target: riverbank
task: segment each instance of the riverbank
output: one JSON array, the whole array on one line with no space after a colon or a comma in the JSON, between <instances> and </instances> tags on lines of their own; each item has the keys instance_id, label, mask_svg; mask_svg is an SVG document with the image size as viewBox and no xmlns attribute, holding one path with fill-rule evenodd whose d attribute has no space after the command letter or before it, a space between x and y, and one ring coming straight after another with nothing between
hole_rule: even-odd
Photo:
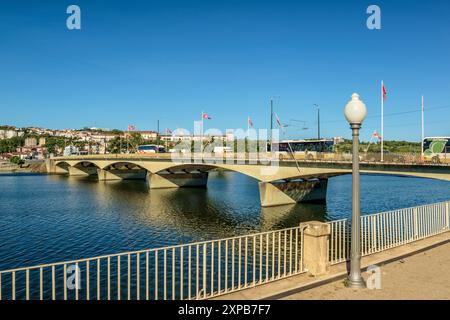
<instances>
[{"instance_id":1,"label":"riverbank","mask_svg":"<svg viewBox=\"0 0 450 320\"><path fill-rule=\"evenodd\" d=\"M46 166L44 161L40 162L33 163L20 165L18 165L9 163L5 164L5 163L1 166L0 167L0 173L47 173Z\"/></svg>"}]
</instances>

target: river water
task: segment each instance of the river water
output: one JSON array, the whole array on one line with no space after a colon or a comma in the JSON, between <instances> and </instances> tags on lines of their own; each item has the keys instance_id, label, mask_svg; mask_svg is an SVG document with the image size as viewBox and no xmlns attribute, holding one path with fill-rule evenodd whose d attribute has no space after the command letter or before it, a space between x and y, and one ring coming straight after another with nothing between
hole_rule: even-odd
<instances>
[{"instance_id":1,"label":"river water","mask_svg":"<svg viewBox=\"0 0 450 320\"><path fill-rule=\"evenodd\" d=\"M300 204L292 206L260 208L258 182L241 174L229 172L215 172L210 174L207 189L183 189L149 190L145 181L98 182L92 179L32 174L0 174L0 270L16 267L68 260L119 252L158 247L200 240L206 240L294 226L303 221L316 220L326 221L349 217L351 213L351 176L342 176L329 179L327 204ZM362 213L366 214L450 200L450 182L426 179L375 175L363 175L361 183Z\"/></svg>"}]
</instances>

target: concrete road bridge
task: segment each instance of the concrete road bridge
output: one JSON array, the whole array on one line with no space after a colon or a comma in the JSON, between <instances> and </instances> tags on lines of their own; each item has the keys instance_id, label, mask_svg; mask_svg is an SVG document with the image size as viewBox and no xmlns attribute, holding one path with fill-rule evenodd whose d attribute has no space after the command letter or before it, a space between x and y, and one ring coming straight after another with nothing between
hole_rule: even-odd
<instances>
[{"instance_id":1,"label":"concrete road bridge","mask_svg":"<svg viewBox=\"0 0 450 320\"><path fill-rule=\"evenodd\" d=\"M228 170L244 174L257 180L259 184L260 200L263 207L292 204L299 202L325 201L328 179L335 176L351 174L351 161L307 161L281 160L270 158L255 160L257 158L219 158L215 157L185 158L172 159L169 154L144 155L136 154L95 155L56 157L47 160L47 172L55 174L67 174L71 176L86 176L93 175L97 176L99 181L137 179L147 180L150 189L189 187L207 187L208 173L212 170ZM450 181L450 164L436 164L361 162L361 173L382 174L428 178Z\"/></svg>"}]
</instances>

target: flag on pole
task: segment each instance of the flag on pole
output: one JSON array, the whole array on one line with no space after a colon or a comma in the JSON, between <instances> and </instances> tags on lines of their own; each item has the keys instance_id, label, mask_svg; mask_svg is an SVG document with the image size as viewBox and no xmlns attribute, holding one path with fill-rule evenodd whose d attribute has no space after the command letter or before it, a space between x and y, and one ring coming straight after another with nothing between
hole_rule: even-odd
<instances>
[{"instance_id":1,"label":"flag on pole","mask_svg":"<svg viewBox=\"0 0 450 320\"><path fill-rule=\"evenodd\" d=\"M382 83L382 90L383 100L386 101L387 97L387 91L385 85L384 87L384 83Z\"/></svg>"},{"instance_id":2,"label":"flag on pole","mask_svg":"<svg viewBox=\"0 0 450 320\"><path fill-rule=\"evenodd\" d=\"M134 131L136 128L134 125L128 125L128 131Z\"/></svg>"},{"instance_id":3,"label":"flag on pole","mask_svg":"<svg viewBox=\"0 0 450 320\"><path fill-rule=\"evenodd\" d=\"M251 127L253 127L253 122L250 118L249 116L248 119L248 125Z\"/></svg>"},{"instance_id":4,"label":"flag on pole","mask_svg":"<svg viewBox=\"0 0 450 320\"><path fill-rule=\"evenodd\" d=\"M276 113L274 113L276 120L279 126L282 128L283 126L279 118Z\"/></svg>"},{"instance_id":5,"label":"flag on pole","mask_svg":"<svg viewBox=\"0 0 450 320\"><path fill-rule=\"evenodd\" d=\"M202 119L212 120L210 119L212 119L209 115L204 112L202 112Z\"/></svg>"},{"instance_id":6,"label":"flag on pole","mask_svg":"<svg viewBox=\"0 0 450 320\"><path fill-rule=\"evenodd\" d=\"M379 135L377 131L374 131L373 136L372 134L372 138L377 138L380 142L382 139L382 138L380 134Z\"/></svg>"}]
</instances>

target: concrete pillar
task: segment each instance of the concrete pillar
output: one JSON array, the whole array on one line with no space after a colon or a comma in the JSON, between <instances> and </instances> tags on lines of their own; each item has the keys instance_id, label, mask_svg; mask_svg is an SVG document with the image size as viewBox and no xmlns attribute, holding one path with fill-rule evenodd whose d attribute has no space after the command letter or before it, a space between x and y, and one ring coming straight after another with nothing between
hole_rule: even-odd
<instances>
[{"instance_id":1,"label":"concrete pillar","mask_svg":"<svg viewBox=\"0 0 450 320\"><path fill-rule=\"evenodd\" d=\"M112 170L97 169L98 179L100 181L124 180L144 180L146 179L147 171L144 169L110 169Z\"/></svg>"},{"instance_id":2,"label":"concrete pillar","mask_svg":"<svg viewBox=\"0 0 450 320\"><path fill-rule=\"evenodd\" d=\"M147 179L149 186L150 189L157 189L174 188L178 188L179 186L167 179L160 175L153 173L149 173Z\"/></svg>"},{"instance_id":3,"label":"concrete pillar","mask_svg":"<svg viewBox=\"0 0 450 320\"><path fill-rule=\"evenodd\" d=\"M69 173L68 168L68 166L67 163L65 167L55 165L55 161L50 159L46 159L45 162L46 168L46 172L52 174L67 174Z\"/></svg>"},{"instance_id":4,"label":"concrete pillar","mask_svg":"<svg viewBox=\"0 0 450 320\"><path fill-rule=\"evenodd\" d=\"M174 188L183 187L192 187L203 188L207 186L208 172L189 173L181 172L179 173L166 173L162 174L150 173L148 175L149 188L152 189Z\"/></svg>"},{"instance_id":5,"label":"concrete pillar","mask_svg":"<svg viewBox=\"0 0 450 320\"><path fill-rule=\"evenodd\" d=\"M303 260L304 266L310 275L317 276L328 274L330 266L329 255L329 240L331 229L329 224L316 221L310 221L312 222L307 222L300 225L303 231Z\"/></svg>"},{"instance_id":6,"label":"concrete pillar","mask_svg":"<svg viewBox=\"0 0 450 320\"><path fill-rule=\"evenodd\" d=\"M293 181L260 182L259 185L261 206L266 207L293 204L300 202L309 202L326 201L327 187L328 179L311 179L313 180Z\"/></svg>"},{"instance_id":7,"label":"concrete pillar","mask_svg":"<svg viewBox=\"0 0 450 320\"><path fill-rule=\"evenodd\" d=\"M91 175L96 174L96 168L94 167L88 167L82 168L71 166L68 167L69 176L87 176Z\"/></svg>"},{"instance_id":8,"label":"concrete pillar","mask_svg":"<svg viewBox=\"0 0 450 320\"><path fill-rule=\"evenodd\" d=\"M282 205L294 204L297 202L287 195L281 190L269 182L259 182L260 200L262 208L263 207L277 206Z\"/></svg>"},{"instance_id":9,"label":"concrete pillar","mask_svg":"<svg viewBox=\"0 0 450 320\"><path fill-rule=\"evenodd\" d=\"M51 171L46 171L48 172L58 174L68 174L69 172L68 168L70 167L67 167L67 169L56 165L51 168Z\"/></svg>"}]
</instances>

